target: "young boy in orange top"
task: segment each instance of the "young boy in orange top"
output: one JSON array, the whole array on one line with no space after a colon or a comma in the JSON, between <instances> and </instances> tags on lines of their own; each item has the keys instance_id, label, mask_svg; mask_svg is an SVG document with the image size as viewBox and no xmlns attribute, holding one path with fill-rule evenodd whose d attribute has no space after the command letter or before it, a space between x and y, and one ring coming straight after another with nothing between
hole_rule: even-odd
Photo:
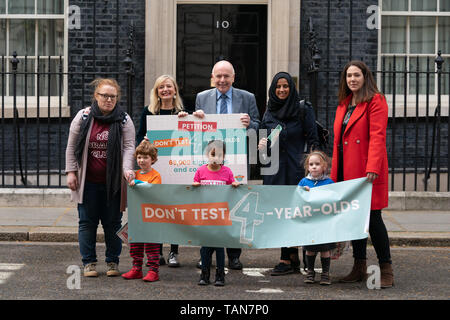
<instances>
[{"instance_id":1,"label":"young boy in orange top","mask_svg":"<svg viewBox=\"0 0 450 320\"><path fill-rule=\"evenodd\" d=\"M159 280L158 269L159 271L159 249L160 245L156 243L130 243L130 255L133 260L133 267L129 272L122 274L122 277L126 279L142 279L145 281L151 282ZM133 186L137 183L142 183L161 184L161 176L152 166L157 160L157 148L148 141L144 140L137 147L134 155L138 164L141 169L136 171L135 176L135 181L130 182L130 186ZM147 275L143 278L142 267L144 255L144 251L147 256L149 269Z\"/></svg>"}]
</instances>

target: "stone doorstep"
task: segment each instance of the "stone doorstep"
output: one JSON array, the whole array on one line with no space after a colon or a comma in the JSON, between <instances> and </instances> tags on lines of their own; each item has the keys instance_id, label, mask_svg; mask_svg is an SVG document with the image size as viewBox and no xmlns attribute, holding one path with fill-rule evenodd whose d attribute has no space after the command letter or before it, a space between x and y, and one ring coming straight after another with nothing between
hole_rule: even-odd
<instances>
[{"instance_id":1,"label":"stone doorstep","mask_svg":"<svg viewBox=\"0 0 450 320\"><path fill-rule=\"evenodd\" d=\"M389 205L388 210L437 210L448 211L450 208L450 192L416 192L406 191L404 192L389 192Z\"/></svg>"},{"instance_id":2,"label":"stone doorstep","mask_svg":"<svg viewBox=\"0 0 450 320\"><path fill-rule=\"evenodd\" d=\"M20 206L27 207L76 207L76 204L70 200L70 189L26 189L0 188L0 207L16 207ZM411 191L399 192L389 192L389 206L386 210L438 210L447 211L450 207L450 192L409 192Z\"/></svg>"},{"instance_id":3,"label":"stone doorstep","mask_svg":"<svg viewBox=\"0 0 450 320\"><path fill-rule=\"evenodd\" d=\"M0 206L3 207L76 207L76 203L72 202L70 198L70 189L39 189L35 188L31 189L0 188Z\"/></svg>"}]
</instances>

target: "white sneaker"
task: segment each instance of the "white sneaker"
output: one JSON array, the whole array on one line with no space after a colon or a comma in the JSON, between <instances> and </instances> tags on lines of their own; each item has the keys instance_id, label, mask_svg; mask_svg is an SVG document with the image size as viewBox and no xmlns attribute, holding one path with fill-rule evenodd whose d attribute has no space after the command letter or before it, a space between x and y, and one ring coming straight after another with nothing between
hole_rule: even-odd
<instances>
[{"instance_id":1,"label":"white sneaker","mask_svg":"<svg viewBox=\"0 0 450 320\"><path fill-rule=\"evenodd\" d=\"M98 272L96 270L96 263L90 263L84 266L83 275L86 277L98 277Z\"/></svg>"},{"instance_id":2,"label":"white sneaker","mask_svg":"<svg viewBox=\"0 0 450 320\"><path fill-rule=\"evenodd\" d=\"M180 265L179 261L178 260L178 254L171 252L170 251L168 258L168 266L171 267L179 267Z\"/></svg>"},{"instance_id":3,"label":"white sneaker","mask_svg":"<svg viewBox=\"0 0 450 320\"><path fill-rule=\"evenodd\" d=\"M115 276L119 276L120 274L119 270L118 269L118 264L113 262L109 262L111 263L107 263L107 270L106 275L109 277Z\"/></svg>"}]
</instances>

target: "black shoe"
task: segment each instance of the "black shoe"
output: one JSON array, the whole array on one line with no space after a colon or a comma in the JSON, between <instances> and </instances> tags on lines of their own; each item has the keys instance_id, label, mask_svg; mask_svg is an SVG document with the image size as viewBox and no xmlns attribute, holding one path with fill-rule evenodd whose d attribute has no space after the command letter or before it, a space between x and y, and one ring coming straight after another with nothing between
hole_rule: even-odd
<instances>
[{"instance_id":1,"label":"black shoe","mask_svg":"<svg viewBox=\"0 0 450 320\"><path fill-rule=\"evenodd\" d=\"M159 265L162 266L166 264L166 262L163 255L160 255L159 258ZM149 266L149 263L147 262L146 266Z\"/></svg>"},{"instance_id":2,"label":"black shoe","mask_svg":"<svg viewBox=\"0 0 450 320\"><path fill-rule=\"evenodd\" d=\"M293 270L294 273L300 273L300 260L292 260L291 258L291 266Z\"/></svg>"},{"instance_id":3,"label":"black shoe","mask_svg":"<svg viewBox=\"0 0 450 320\"><path fill-rule=\"evenodd\" d=\"M225 273L223 269L219 271L219 269L216 269L215 281L214 285L217 286L224 286L225 284Z\"/></svg>"},{"instance_id":4,"label":"black shoe","mask_svg":"<svg viewBox=\"0 0 450 320\"><path fill-rule=\"evenodd\" d=\"M307 270L307 274L304 280L304 283L308 283L311 284L315 282L315 271L313 270Z\"/></svg>"},{"instance_id":5,"label":"black shoe","mask_svg":"<svg viewBox=\"0 0 450 320\"><path fill-rule=\"evenodd\" d=\"M197 268L200 269L202 268L202 264L201 259L199 259L196 265Z\"/></svg>"},{"instance_id":6,"label":"black shoe","mask_svg":"<svg viewBox=\"0 0 450 320\"><path fill-rule=\"evenodd\" d=\"M271 273L272 276L285 275L294 273L294 270L291 265L280 262L279 264L275 266Z\"/></svg>"},{"instance_id":7,"label":"black shoe","mask_svg":"<svg viewBox=\"0 0 450 320\"><path fill-rule=\"evenodd\" d=\"M209 281L210 275L210 271L211 270L207 269L202 270L199 282L198 281L198 285L206 285L210 284L210 279Z\"/></svg>"},{"instance_id":8,"label":"black shoe","mask_svg":"<svg viewBox=\"0 0 450 320\"><path fill-rule=\"evenodd\" d=\"M243 266L239 259L240 258L231 258L233 259L229 259L228 267L231 269L236 270L242 270Z\"/></svg>"}]
</instances>

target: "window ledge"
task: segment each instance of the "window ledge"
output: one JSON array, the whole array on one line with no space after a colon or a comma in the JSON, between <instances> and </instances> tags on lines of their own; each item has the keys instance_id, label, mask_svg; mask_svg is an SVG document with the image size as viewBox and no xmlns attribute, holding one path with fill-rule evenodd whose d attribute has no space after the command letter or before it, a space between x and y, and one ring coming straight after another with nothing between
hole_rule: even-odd
<instances>
[{"instance_id":1,"label":"window ledge","mask_svg":"<svg viewBox=\"0 0 450 320\"><path fill-rule=\"evenodd\" d=\"M65 101L64 97L61 98L61 103L59 96L50 97L50 108L48 97L40 97L39 102L39 110L38 106L37 97L31 97L33 96L27 98L27 102L25 107L25 97L17 97L16 104L19 115L19 118L25 118L25 110L26 112L26 118L37 118L39 112L39 118L66 118L70 117L70 108ZM10 119L14 117L14 106L13 97L4 97L4 103L0 96L0 117L7 119Z\"/></svg>"},{"instance_id":2,"label":"window ledge","mask_svg":"<svg viewBox=\"0 0 450 320\"><path fill-rule=\"evenodd\" d=\"M427 99L426 95L419 95L418 104L418 109L417 111L416 95L407 95L406 110L406 117L416 117L418 112L418 117L427 117L425 116L433 117L435 110L437 106L437 95L429 96L428 109L427 113ZM405 95L395 95L395 117L397 118L405 116ZM449 95L441 95L441 116L447 116L449 113ZM392 94L385 94L386 100L388 105L389 113L388 112L389 117L393 117L394 105L394 100Z\"/></svg>"}]
</instances>

